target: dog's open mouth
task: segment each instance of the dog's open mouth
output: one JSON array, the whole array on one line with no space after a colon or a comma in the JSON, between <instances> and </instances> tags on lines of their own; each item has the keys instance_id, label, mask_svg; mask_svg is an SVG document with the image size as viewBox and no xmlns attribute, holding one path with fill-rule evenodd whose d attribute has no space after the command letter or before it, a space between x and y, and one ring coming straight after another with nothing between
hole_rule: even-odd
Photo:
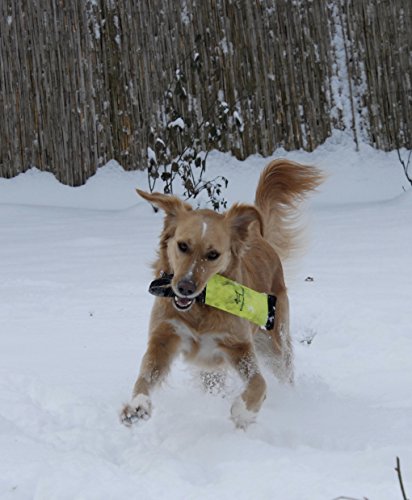
<instances>
[{"instance_id":1,"label":"dog's open mouth","mask_svg":"<svg viewBox=\"0 0 412 500\"><path fill-rule=\"evenodd\" d=\"M175 295L173 298L175 307L179 310L181 310L181 311L190 309L193 304L195 300L190 298L182 297Z\"/></svg>"}]
</instances>

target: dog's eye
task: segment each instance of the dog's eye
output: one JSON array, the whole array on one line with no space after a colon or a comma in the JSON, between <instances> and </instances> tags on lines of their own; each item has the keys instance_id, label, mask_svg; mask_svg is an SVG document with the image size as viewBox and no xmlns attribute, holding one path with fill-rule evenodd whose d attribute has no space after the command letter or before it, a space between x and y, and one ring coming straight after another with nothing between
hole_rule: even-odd
<instances>
[{"instance_id":1,"label":"dog's eye","mask_svg":"<svg viewBox=\"0 0 412 500\"><path fill-rule=\"evenodd\" d=\"M188 245L184 242L179 242L178 245L179 250L183 253L186 253L188 250Z\"/></svg>"},{"instance_id":2,"label":"dog's eye","mask_svg":"<svg viewBox=\"0 0 412 500\"><path fill-rule=\"evenodd\" d=\"M208 252L207 256L206 256L208 260L215 260L221 255L215 250L210 250L212 251Z\"/></svg>"}]
</instances>

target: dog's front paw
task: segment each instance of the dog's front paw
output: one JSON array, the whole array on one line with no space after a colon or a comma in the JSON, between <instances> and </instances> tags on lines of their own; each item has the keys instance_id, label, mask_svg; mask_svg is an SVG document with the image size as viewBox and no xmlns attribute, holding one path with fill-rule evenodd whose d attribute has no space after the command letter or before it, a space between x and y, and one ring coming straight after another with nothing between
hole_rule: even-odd
<instances>
[{"instance_id":1,"label":"dog's front paw","mask_svg":"<svg viewBox=\"0 0 412 500\"><path fill-rule=\"evenodd\" d=\"M248 410L245 403L243 399L239 396L234 402L231 408L231 418L234 423L236 427L245 430L251 424L255 422L256 420L257 413L252 411Z\"/></svg>"},{"instance_id":2,"label":"dog's front paw","mask_svg":"<svg viewBox=\"0 0 412 500\"><path fill-rule=\"evenodd\" d=\"M139 394L133 398L129 404L126 404L121 412L120 417L122 423L127 426L130 426L135 423L142 420L147 420L151 417L152 407L151 401L149 397L143 394Z\"/></svg>"}]
</instances>

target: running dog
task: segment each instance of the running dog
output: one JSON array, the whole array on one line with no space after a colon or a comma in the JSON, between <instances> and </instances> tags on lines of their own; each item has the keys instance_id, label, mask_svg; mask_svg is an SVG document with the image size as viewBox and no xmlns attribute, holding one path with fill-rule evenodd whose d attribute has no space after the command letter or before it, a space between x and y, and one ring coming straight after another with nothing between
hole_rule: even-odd
<instances>
[{"instance_id":1,"label":"running dog","mask_svg":"<svg viewBox=\"0 0 412 500\"><path fill-rule=\"evenodd\" d=\"M280 379L293 384L293 353L289 327L289 307L282 263L296 247L300 237L296 222L299 202L322 182L322 175L318 169L281 159L270 162L261 174L257 187L254 205L236 204L223 214L206 209L195 210L188 204L174 196L136 190L140 196L165 213L158 254L154 267L156 277L170 275L173 297L155 299L151 315L148 345L141 364L140 373L134 386L132 399L121 411L121 421L128 426L136 421L148 419L152 414L151 393L165 378L175 357L182 353L188 361L194 363L207 373L220 372L229 366L236 371L244 383L243 391L232 404L231 417L236 427L245 428L255 420L266 396L266 384L259 365L262 356ZM211 277L217 273L259 292L270 294L276 297L276 310L274 328L267 331L242 318L198 302L196 298L202 293Z\"/></svg>"}]
</instances>

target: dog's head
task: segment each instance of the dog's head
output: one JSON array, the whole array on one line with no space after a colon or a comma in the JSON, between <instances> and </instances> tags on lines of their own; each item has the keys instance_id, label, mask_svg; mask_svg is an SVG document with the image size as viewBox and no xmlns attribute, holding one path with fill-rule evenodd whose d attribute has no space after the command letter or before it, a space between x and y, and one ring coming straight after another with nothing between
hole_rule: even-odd
<instances>
[{"instance_id":1,"label":"dog's head","mask_svg":"<svg viewBox=\"0 0 412 500\"><path fill-rule=\"evenodd\" d=\"M137 189L138 194L155 206L165 212L164 228L161 236L160 247L160 265L163 270L173 274L172 287L176 296L174 301L175 307L179 310L189 310L195 299L204 289L208 280L215 274L221 274L228 270L241 256L247 247L247 241L251 230L263 232L263 224L260 212L252 205L235 205L227 212L222 215L207 209L193 210L191 206L176 197L159 193L148 193Z\"/></svg>"}]
</instances>

